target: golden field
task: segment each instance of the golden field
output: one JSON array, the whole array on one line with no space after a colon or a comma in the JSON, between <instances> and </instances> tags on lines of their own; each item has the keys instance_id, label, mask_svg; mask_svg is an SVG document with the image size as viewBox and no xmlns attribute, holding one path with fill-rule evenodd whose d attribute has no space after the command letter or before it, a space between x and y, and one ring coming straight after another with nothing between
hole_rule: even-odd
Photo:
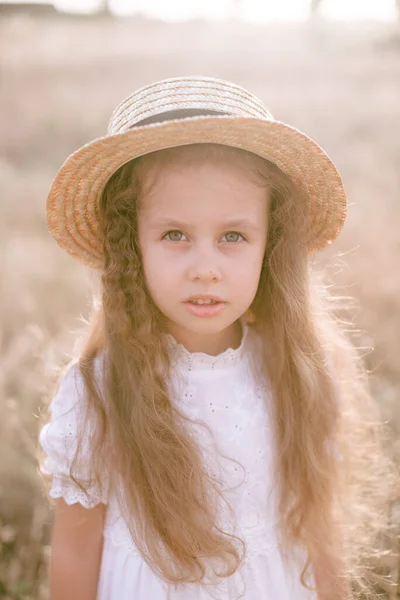
<instances>
[{"instance_id":1,"label":"golden field","mask_svg":"<svg viewBox=\"0 0 400 600\"><path fill-rule=\"evenodd\" d=\"M251 90L264 100L276 118L289 123L315 138L334 160L342 174L348 195L348 219L336 243L319 255L318 261L327 266L334 290L354 298L353 318L355 343L364 348L372 388L393 435L393 447L400 456L400 124L400 43L390 25L343 25L318 22L301 25L250 26L236 22L218 23L195 22L172 25L142 19L70 18L0 14L0 263L2 283L0 299L1 330L0 397L0 598L17 600L46 598L45 578L51 518L35 459L40 415L54 388L58 366L68 359L81 318L88 315L90 297L89 272L58 248L46 230L45 201L51 181L67 155L86 142L105 133L111 110L131 91L154 80L181 75L206 75L227 78Z\"/></svg>"}]
</instances>

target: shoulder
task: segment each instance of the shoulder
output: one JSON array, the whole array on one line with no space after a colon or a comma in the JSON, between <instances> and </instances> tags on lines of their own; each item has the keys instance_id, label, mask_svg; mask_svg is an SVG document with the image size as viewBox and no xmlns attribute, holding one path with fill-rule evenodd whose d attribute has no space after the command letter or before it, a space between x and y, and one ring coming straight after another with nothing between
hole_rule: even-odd
<instances>
[{"instance_id":1,"label":"shoulder","mask_svg":"<svg viewBox=\"0 0 400 600\"><path fill-rule=\"evenodd\" d=\"M85 380L79 363L77 360L68 364L61 373L57 389L50 402L49 409L53 420L74 412L76 416L84 412L86 405L86 389ZM101 389L102 386L102 378L104 358L104 350L94 359L94 378Z\"/></svg>"},{"instance_id":2,"label":"shoulder","mask_svg":"<svg viewBox=\"0 0 400 600\"><path fill-rule=\"evenodd\" d=\"M88 411L88 406L85 381L78 362L76 361L66 366L62 373L58 389L50 401L48 418L40 430L39 439L45 452L59 456L67 454L68 456L73 453L78 440L81 436L83 426L85 427L84 444L89 443L89 439L96 428L96 421ZM101 375L102 357L95 358L95 371L96 377Z\"/></svg>"}]
</instances>

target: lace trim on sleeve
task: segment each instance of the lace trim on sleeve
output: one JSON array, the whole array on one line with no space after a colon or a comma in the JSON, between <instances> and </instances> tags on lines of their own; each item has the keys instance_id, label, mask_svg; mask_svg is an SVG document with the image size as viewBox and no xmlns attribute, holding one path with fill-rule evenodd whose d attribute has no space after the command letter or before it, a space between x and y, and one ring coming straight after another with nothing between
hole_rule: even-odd
<instances>
[{"instance_id":1,"label":"lace trim on sleeve","mask_svg":"<svg viewBox=\"0 0 400 600\"><path fill-rule=\"evenodd\" d=\"M49 496L54 499L63 498L65 502L69 505L77 503L88 509L92 508L101 503L107 504L107 498L100 491L97 486L92 486L88 488L87 492L85 492L72 482L65 481L58 477L54 477L51 486Z\"/></svg>"}]
</instances>

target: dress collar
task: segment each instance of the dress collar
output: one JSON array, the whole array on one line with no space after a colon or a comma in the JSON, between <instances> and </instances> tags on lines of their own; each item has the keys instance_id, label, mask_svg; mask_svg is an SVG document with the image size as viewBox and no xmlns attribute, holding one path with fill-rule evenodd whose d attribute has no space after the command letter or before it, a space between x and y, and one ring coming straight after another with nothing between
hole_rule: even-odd
<instances>
[{"instance_id":1,"label":"dress collar","mask_svg":"<svg viewBox=\"0 0 400 600\"><path fill-rule=\"evenodd\" d=\"M232 366L241 360L246 351L249 334L249 327L243 318L241 319L242 333L242 338L239 347L235 349L229 347L223 352L215 356L200 352L190 352L170 334L166 334L167 340L173 363L180 365L189 370L201 370L214 369L222 367Z\"/></svg>"}]
</instances>

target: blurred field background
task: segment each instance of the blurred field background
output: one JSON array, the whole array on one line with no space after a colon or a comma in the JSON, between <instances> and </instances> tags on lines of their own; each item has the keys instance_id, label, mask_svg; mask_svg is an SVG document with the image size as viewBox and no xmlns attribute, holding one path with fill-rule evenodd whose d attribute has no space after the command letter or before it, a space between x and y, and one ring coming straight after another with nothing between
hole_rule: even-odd
<instances>
[{"instance_id":1,"label":"blurred field background","mask_svg":"<svg viewBox=\"0 0 400 600\"><path fill-rule=\"evenodd\" d=\"M337 242L319 255L318 261L329 268L333 291L354 297L355 342L365 349L365 361L371 373L371 386L393 435L393 450L399 457L400 409L400 43L396 23L338 23L317 19L302 23L249 24L233 19L217 22L195 19L185 23L165 23L157 19L58 16L54 13L0 10L0 267L1 271L0 328L0 598L17 600L46 598L46 572L51 516L37 470L35 456L40 415L53 390L57 377L57 367L68 359L81 318L88 315L90 300L89 272L59 249L46 230L45 203L50 183L67 155L89 140L104 134L111 111L129 92L156 79L192 74L222 77L243 85L263 99L276 118L294 125L316 139L338 165L348 192L348 219ZM382 567L396 579L395 562Z\"/></svg>"}]
</instances>

